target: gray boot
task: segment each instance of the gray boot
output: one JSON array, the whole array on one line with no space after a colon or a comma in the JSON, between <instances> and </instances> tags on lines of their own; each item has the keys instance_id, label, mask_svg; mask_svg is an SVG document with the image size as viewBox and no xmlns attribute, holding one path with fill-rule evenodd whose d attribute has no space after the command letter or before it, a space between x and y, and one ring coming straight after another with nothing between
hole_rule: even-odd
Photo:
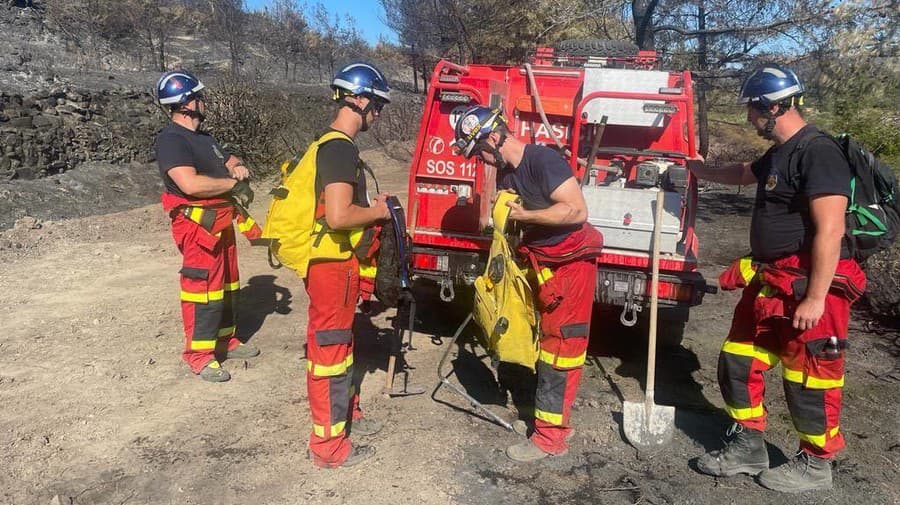
<instances>
[{"instance_id":1,"label":"gray boot","mask_svg":"<svg viewBox=\"0 0 900 505\"><path fill-rule=\"evenodd\" d=\"M764 471L758 477L759 483L764 487L775 491L792 493L816 490L827 490L833 488L832 477L831 460L822 458L800 451L794 458L786 463L775 468Z\"/></svg>"},{"instance_id":2,"label":"gray boot","mask_svg":"<svg viewBox=\"0 0 900 505\"><path fill-rule=\"evenodd\" d=\"M762 431L748 429L738 423L734 423L726 432L726 436L731 437L723 449L711 451L697 459L697 466L700 471L706 474L721 477L743 474L755 475L769 469L769 459Z\"/></svg>"}]
</instances>

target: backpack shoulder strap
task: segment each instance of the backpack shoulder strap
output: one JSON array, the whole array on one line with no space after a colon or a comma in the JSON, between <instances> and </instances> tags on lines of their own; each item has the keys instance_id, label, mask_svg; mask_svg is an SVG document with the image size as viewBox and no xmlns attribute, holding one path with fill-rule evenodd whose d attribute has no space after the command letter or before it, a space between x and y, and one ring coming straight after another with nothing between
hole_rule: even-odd
<instances>
[{"instance_id":1,"label":"backpack shoulder strap","mask_svg":"<svg viewBox=\"0 0 900 505\"><path fill-rule=\"evenodd\" d=\"M786 175L788 182L795 188L799 188L799 167L806 149L815 139L822 138L828 138L840 147L840 144L834 137L827 133L816 129L812 129L803 133L788 155L788 173Z\"/></svg>"}]
</instances>

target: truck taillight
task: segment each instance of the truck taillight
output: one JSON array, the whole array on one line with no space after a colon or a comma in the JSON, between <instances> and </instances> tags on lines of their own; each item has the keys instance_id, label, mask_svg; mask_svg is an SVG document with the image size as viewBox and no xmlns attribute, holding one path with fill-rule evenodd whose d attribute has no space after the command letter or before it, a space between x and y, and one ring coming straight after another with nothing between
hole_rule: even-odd
<instances>
[{"instance_id":1,"label":"truck taillight","mask_svg":"<svg viewBox=\"0 0 900 505\"><path fill-rule=\"evenodd\" d=\"M675 300L679 302L691 302L694 296L692 284L683 284L660 281L658 289L659 297L665 299ZM648 293L650 284L648 280Z\"/></svg>"},{"instance_id":2,"label":"truck taillight","mask_svg":"<svg viewBox=\"0 0 900 505\"><path fill-rule=\"evenodd\" d=\"M438 271L448 271L448 257L444 255L438 255L422 253L417 253L413 255L412 265L414 269Z\"/></svg>"}]
</instances>

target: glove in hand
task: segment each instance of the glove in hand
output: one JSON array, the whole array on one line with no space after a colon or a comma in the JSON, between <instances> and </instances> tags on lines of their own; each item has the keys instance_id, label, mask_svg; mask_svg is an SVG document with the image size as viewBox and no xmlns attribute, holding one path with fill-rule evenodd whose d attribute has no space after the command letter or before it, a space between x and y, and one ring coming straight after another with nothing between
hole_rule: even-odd
<instances>
[{"instance_id":1,"label":"glove in hand","mask_svg":"<svg viewBox=\"0 0 900 505\"><path fill-rule=\"evenodd\" d=\"M242 206L246 208L253 202L254 194L249 184L246 180L239 180L233 187L230 192L234 199Z\"/></svg>"}]
</instances>

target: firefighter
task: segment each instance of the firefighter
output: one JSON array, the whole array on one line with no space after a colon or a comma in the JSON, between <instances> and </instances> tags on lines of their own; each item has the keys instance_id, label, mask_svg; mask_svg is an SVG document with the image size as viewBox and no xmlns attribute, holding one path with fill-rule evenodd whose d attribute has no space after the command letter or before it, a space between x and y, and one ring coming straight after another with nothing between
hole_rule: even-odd
<instances>
[{"instance_id":1,"label":"firefighter","mask_svg":"<svg viewBox=\"0 0 900 505\"><path fill-rule=\"evenodd\" d=\"M309 441L310 455L316 466L330 468L355 465L374 454L373 446L351 444L349 434L370 435L380 431L381 423L363 417L353 382L353 342L352 325L357 301L360 295L360 267L355 255L343 260L318 259L313 255L310 259L304 283L309 297L307 337L307 387L313 426ZM387 195L378 195L370 206L367 195L365 175L354 140L359 133L367 130L390 99L390 90L385 75L371 64L360 62L347 65L334 76L331 86L338 110L329 127L309 148L317 150L315 158L315 192L319 201L316 216L332 234L357 232L389 217L389 210L385 202Z\"/></svg>"},{"instance_id":2,"label":"firefighter","mask_svg":"<svg viewBox=\"0 0 900 505\"><path fill-rule=\"evenodd\" d=\"M534 271L541 332L534 411L534 429L531 438L506 449L508 457L517 462L527 462L564 454L568 451L567 437L571 433L570 414L585 360L596 279L596 258L603 240L599 232L587 222L587 208L580 187L570 167L557 152L547 147L523 143L512 135L500 110L482 106L472 106L460 115L455 127L455 146L465 158L477 157L497 169L500 189L512 189L521 196L522 203L509 202L509 219L519 222L523 228L522 242L517 251Z\"/></svg>"},{"instance_id":3,"label":"firefighter","mask_svg":"<svg viewBox=\"0 0 900 505\"><path fill-rule=\"evenodd\" d=\"M844 373L844 359L850 306L865 287L865 275L850 255L843 235L852 173L838 145L806 122L801 114L804 87L793 70L771 63L750 74L742 86L738 102L747 106L747 119L759 135L775 144L753 163L740 163L718 168L708 166L701 157L688 161L688 168L698 177L727 184L757 184L750 234L751 256L737 260L719 279L723 289L743 288L743 294L735 309L732 326L719 355L718 377L727 412L733 421L725 447L698 458L697 466L702 472L719 477L743 473L757 475L762 486L787 493L832 488L831 460L846 445L839 421ZM767 421L763 373L781 362L786 402L799 438L799 451L790 461L771 470L763 434Z\"/></svg>"},{"instance_id":4,"label":"firefighter","mask_svg":"<svg viewBox=\"0 0 900 505\"><path fill-rule=\"evenodd\" d=\"M183 259L180 296L185 337L185 345L182 358L194 373L211 382L224 382L230 380L230 374L221 365L217 355L238 359L256 357L260 350L235 338L235 323L239 297L239 282L236 246L232 220L238 219L241 232L259 234L259 229L248 215L240 215L236 212L233 198L248 205L253 195L247 182L249 171L239 158L229 153L209 134L200 129L205 116L204 86L198 78L183 69L163 73L156 85L157 102L169 113L171 121L160 131L155 144L156 157L164 185L161 203L171 218L173 238Z\"/></svg>"}]
</instances>

